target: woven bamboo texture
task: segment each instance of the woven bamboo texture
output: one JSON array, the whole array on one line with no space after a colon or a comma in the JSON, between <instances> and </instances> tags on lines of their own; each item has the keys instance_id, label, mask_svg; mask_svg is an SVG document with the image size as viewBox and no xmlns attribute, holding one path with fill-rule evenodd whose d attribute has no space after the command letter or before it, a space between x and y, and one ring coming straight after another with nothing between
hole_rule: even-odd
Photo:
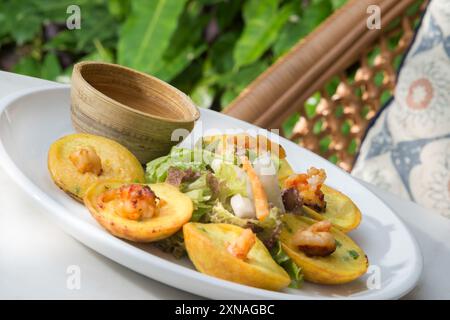
<instances>
[{"instance_id":1,"label":"woven bamboo texture","mask_svg":"<svg viewBox=\"0 0 450 320\"><path fill-rule=\"evenodd\" d=\"M353 165L354 159L371 119L376 116L382 106L391 96L395 88L397 70L400 64L402 56L413 39L414 30L428 1L408 0L352 0L326 20L320 27L299 43L253 82L223 111L227 114L268 129L279 129L284 136L307 148L333 162L345 170L350 171ZM381 10L381 29L368 29L367 24L368 13L367 8L371 5L377 5Z\"/></svg>"}]
</instances>

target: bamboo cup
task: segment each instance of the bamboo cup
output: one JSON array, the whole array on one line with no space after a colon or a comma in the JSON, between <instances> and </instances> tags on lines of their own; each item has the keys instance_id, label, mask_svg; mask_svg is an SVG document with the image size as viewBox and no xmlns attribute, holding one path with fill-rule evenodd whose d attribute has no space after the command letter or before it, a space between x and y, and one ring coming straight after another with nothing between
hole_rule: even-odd
<instances>
[{"instance_id":1,"label":"bamboo cup","mask_svg":"<svg viewBox=\"0 0 450 320\"><path fill-rule=\"evenodd\" d=\"M126 147L144 164L151 160L168 153L172 146L180 142L172 137L178 138L181 132L190 132L200 115L197 108L188 96L169 84L154 77L119 65L95 62L82 62L75 65L72 77L71 100L71 116L73 125L76 131L89 133L107 137L120 143Z\"/></svg>"}]
</instances>

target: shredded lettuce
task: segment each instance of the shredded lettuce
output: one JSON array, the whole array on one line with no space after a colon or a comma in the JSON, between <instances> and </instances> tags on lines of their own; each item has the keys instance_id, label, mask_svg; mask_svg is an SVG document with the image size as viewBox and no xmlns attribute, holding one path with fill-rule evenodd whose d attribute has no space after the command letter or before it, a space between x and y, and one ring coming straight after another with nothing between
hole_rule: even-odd
<instances>
[{"instance_id":1,"label":"shredded lettuce","mask_svg":"<svg viewBox=\"0 0 450 320\"><path fill-rule=\"evenodd\" d=\"M217 191L211 180L216 178L210 176L210 172L204 172L201 176L191 183L184 183L180 186L180 190L192 200L194 207L193 213L190 221L196 222L201 221L205 214L211 211L217 196ZM181 258L186 254L186 250L182 231L181 230L173 235L165 239L159 241L155 244L164 251L172 254L176 258Z\"/></svg>"},{"instance_id":2,"label":"shredded lettuce","mask_svg":"<svg viewBox=\"0 0 450 320\"><path fill-rule=\"evenodd\" d=\"M207 172L201 175L198 179L193 182L189 184L184 184L180 187L182 192L186 195L193 201L194 209L191 220L195 222L200 221L205 214L212 210L215 200L217 196L217 192L211 182L211 173Z\"/></svg>"},{"instance_id":3,"label":"shredded lettuce","mask_svg":"<svg viewBox=\"0 0 450 320\"><path fill-rule=\"evenodd\" d=\"M179 259L186 255L186 251L182 229L171 236L162 240L155 242L155 245L163 251L172 254L175 258Z\"/></svg>"},{"instance_id":4,"label":"shredded lettuce","mask_svg":"<svg viewBox=\"0 0 450 320\"><path fill-rule=\"evenodd\" d=\"M214 154L205 150L197 149L190 149L175 147L173 147L168 155L155 159L146 164L146 179L147 183L152 183L163 182L166 180L168 171L170 167L174 167L182 169L191 169L195 171L205 171L215 156Z\"/></svg>"},{"instance_id":5,"label":"shredded lettuce","mask_svg":"<svg viewBox=\"0 0 450 320\"><path fill-rule=\"evenodd\" d=\"M236 216L231 212L226 209L221 202L217 202L214 206L212 211L209 217L209 221L213 223L226 223L233 224L238 226L245 227L250 224L254 224L258 227L268 229L277 227L281 222L279 215L279 210L276 206L271 208L268 216L262 221L255 219L243 219Z\"/></svg>"},{"instance_id":6,"label":"shredded lettuce","mask_svg":"<svg viewBox=\"0 0 450 320\"><path fill-rule=\"evenodd\" d=\"M146 179L147 183L156 183L166 181L169 168L174 167L183 170L189 169L201 173L201 177L190 183L184 183L180 186L180 190L192 199L194 205L194 209L191 221L200 221L204 214L211 210L218 191L211 184L211 179L208 178L210 174L208 169L215 156L212 152L199 149L190 149L174 147L168 155L153 160L147 164L146 171Z\"/></svg>"},{"instance_id":7,"label":"shredded lettuce","mask_svg":"<svg viewBox=\"0 0 450 320\"><path fill-rule=\"evenodd\" d=\"M274 260L282 267L283 267L290 277L291 281L289 287L294 288L301 288L303 281L303 274L301 268L296 264L293 261L285 252L282 247L280 241L277 241L270 252Z\"/></svg>"},{"instance_id":8,"label":"shredded lettuce","mask_svg":"<svg viewBox=\"0 0 450 320\"><path fill-rule=\"evenodd\" d=\"M221 202L217 202L212 209L211 213L208 216L208 222L215 223L226 223L231 224L242 227L246 227L249 221L252 221L257 222L257 220L251 219L242 219L236 216L225 208Z\"/></svg>"},{"instance_id":9,"label":"shredded lettuce","mask_svg":"<svg viewBox=\"0 0 450 320\"><path fill-rule=\"evenodd\" d=\"M301 270L287 255L282 248L278 238L281 227L280 210L275 207L271 208L269 215L262 221L255 219L241 219L229 211L229 198L234 195L239 194L247 197L247 179L238 178L234 161L224 161L214 175L211 172L211 164L213 160L222 157L208 150L198 149L189 149L174 147L168 155L156 159L148 163L146 169L146 177L147 183L156 183L166 181L169 169L173 167L185 170L190 169L201 174L196 180L179 184L180 191L187 195L193 202L194 208L191 221L207 223L227 223L246 228L251 228L269 249L275 261L286 270L292 280L290 287L296 288L300 287L303 281L303 276ZM177 258L184 256L186 252L182 230L173 235L156 243L163 251L172 253ZM279 159L273 159L278 169L282 166Z\"/></svg>"},{"instance_id":10,"label":"shredded lettuce","mask_svg":"<svg viewBox=\"0 0 450 320\"><path fill-rule=\"evenodd\" d=\"M281 225L280 212L278 208L274 207L270 209L269 215L262 221L255 219L243 219L236 216L225 208L221 202L217 202L213 207L211 212L205 216L205 221L212 223L226 223L231 224L245 228L251 228L264 243L270 249L278 238Z\"/></svg>"},{"instance_id":11,"label":"shredded lettuce","mask_svg":"<svg viewBox=\"0 0 450 320\"><path fill-rule=\"evenodd\" d=\"M238 177L236 170L237 167L234 165L229 163L223 162L215 173L215 175L220 182L219 196L220 202L226 202L226 200L234 195L239 194L247 198L247 180Z\"/></svg>"}]
</instances>

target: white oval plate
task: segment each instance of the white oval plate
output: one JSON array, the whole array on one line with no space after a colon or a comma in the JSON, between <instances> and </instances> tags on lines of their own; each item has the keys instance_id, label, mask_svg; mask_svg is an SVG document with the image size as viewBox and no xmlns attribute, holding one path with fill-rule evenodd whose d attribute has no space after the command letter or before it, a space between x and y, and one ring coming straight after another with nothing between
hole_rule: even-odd
<instances>
[{"instance_id":1,"label":"white oval plate","mask_svg":"<svg viewBox=\"0 0 450 320\"><path fill-rule=\"evenodd\" d=\"M310 166L322 167L327 171L327 183L348 195L362 211L363 217L360 227L351 233L351 237L363 248L369 258L370 266L368 274L349 284L336 286L323 286L306 283L302 289L287 289L282 292L274 292L250 287L214 278L197 272L187 259L177 260L149 245L141 245L137 246L114 237L100 227L85 208L64 193L53 184L47 171L47 152L50 144L58 138L73 131L70 120L69 87L59 87L31 90L13 95L0 102L0 161L11 177L30 195L46 208L49 216L71 235L86 245L113 260L135 271L171 286L209 298L225 299L393 299L401 297L413 288L419 279L422 268L422 258L415 240L399 218L378 198L348 174L322 158L304 149L285 139L279 140L286 150L289 161L296 170L304 170ZM201 109L201 121L196 126L192 135L211 129L240 131L245 130L258 130L254 126L213 111ZM183 144L189 143L189 136Z\"/></svg>"}]
</instances>

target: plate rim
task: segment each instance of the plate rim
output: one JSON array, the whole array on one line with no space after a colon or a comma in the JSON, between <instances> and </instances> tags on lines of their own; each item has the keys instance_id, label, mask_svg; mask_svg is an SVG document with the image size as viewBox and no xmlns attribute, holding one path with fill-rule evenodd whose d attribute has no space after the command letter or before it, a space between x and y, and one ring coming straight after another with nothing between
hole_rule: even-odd
<instances>
[{"instance_id":1,"label":"plate rim","mask_svg":"<svg viewBox=\"0 0 450 320\"><path fill-rule=\"evenodd\" d=\"M148 252L140 257L142 250L106 233L101 233L91 224L72 215L64 215L65 208L59 203L51 198L25 175L15 164L4 147L2 136L0 136L0 163L9 177L18 184L20 188L32 197L42 207L48 210L44 214L54 221L68 234L85 245L113 261L145 276L173 287L204 297L203 291L194 286L188 284L182 285L180 281L172 280L167 277L160 279L156 278L156 273L167 272L168 267L170 272L183 277L191 282L212 286L219 290L225 288L228 292L224 295L231 299L235 296L247 299L293 299L297 300L306 299L324 300L363 299L397 299L405 295L415 288L422 274L423 268L423 257L416 239L409 229L390 206L348 173L335 165L335 169L340 170L354 180L366 192L371 194L387 207L390 213L405 230L411 241L414 249L415 270L401 283L388 291L382 290L367 290L357 296L316 296L297 294L260 289L216 278L185 267L152 254ZM8 106L23 97L38 93L60 91L70 91L70 85L63 85L55 83L54 86L47 85L21 90L6 96L0 100L0 117L7 110ZM120 259L123 252L122 246L128 247L124 256L132 256L134 263L144 261L161 271L145 272ZM301 148L303 152L313 153L309 151L280 136L280 141L284 144L292 144L296 147ZM247 122L219 113L222 116L249 126ZM203 112L217 113L215 111L202 109ZM212 298L219 299L223 298L216 295Z\"/></svg>"}]
</instances>

